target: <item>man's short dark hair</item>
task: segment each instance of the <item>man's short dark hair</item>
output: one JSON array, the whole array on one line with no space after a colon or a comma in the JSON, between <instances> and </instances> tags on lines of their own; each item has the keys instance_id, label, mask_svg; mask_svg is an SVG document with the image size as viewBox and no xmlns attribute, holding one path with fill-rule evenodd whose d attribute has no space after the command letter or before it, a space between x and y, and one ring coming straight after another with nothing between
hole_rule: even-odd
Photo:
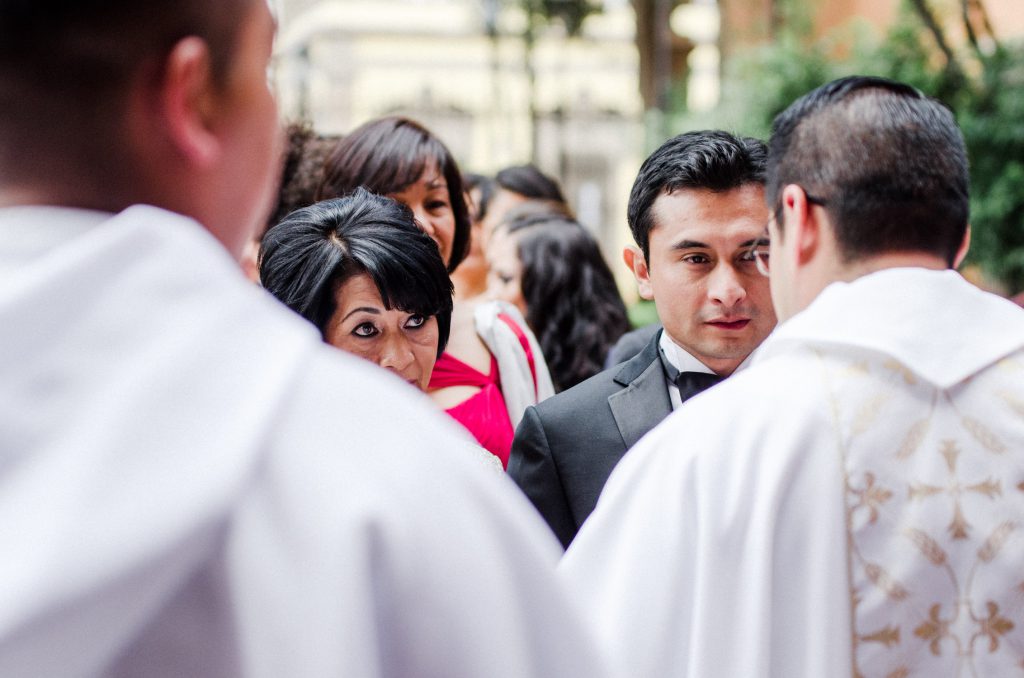
<instances>
[{"instance_id":1,"label":"man's short dark hair","mask_svg":"<svg viewBox=\"0 0 1024 678\"><path fill-rule=\"evenodd\" d=\"M217 84L225 84L243 16L256 0L114 0L73 2L69 0L0 0L0 176L46 176L56 160L96 172L120 162L121 123L128 84L148 67L159 76L159 61L183 38L193 35L204 39L210 49L213 75Z\"/></svg>"},{"instance_id":2,"label":"man's short dark hair","mask_svg":"<svg viewBox=\"0 0 1024 678\"><path fill-rule=\"evenodd\" d=\"M669 139L644 161L630 194L627 212L627 220L635 241L649 263L649 234L655 226L652 208L658 197L682 189L701 189L719 192L729 191L751 183L764 184L767 150L765 143L755 138L734 136L726 131L691 131Z\"/></svg>"},{"instance_id":3,"label":"man's short dark hair","mask_svg":"<svg viewBox=\"0 0 1024 678\"><path fill-rule=\"evenodd\" d=\"M435 242L417 227L411 210L399 202L358 188L347 197L322 201L294 212L264 234L259 259L260 280L264 287L280 301L315 325L324 337L336 307L336 288L353 276L366 273L375 283L385 307L438 318L438 358L447 344L453 307L452 284Z\"/></svg>"},{"instance_id":4,"label":"man's short dark hair","mask_svg":"<svg viewBox=\"0 0 1024 678\"><path fill-rule=\"evenodd\" d=\"M828 212L845 262L887 252L928 252L942 257L951 267L963 240L969 217L969 175L965 144L953 116L945 106L908 85L876 77L854 76L833 81L803 96L775 118L770 145L767 193L769 204L779 211L783 187L796 183Z\"/></svg>"}]
</instances>

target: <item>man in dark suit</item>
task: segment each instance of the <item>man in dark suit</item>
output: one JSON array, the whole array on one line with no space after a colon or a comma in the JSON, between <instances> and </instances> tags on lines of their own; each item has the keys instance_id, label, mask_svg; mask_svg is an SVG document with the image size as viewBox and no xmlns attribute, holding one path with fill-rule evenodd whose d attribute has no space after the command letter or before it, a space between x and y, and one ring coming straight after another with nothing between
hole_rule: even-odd
<instances>
[{"instance_id":1,"label":"man in dark suit","mask_svg":"<svg viewBox=\"0 0 1024 678\"><path fill-rule=\"evenodd\" d=\"M641 298L654 300L663 327L637 356L529 409L517 430L507 471L536 506L565 547L593 509L608 476L626 451L688 398L734 372L773 328L776 322L766 278L758 272L754 251L766 251L764 187L766 148L762 141L717 131L683 133L666 142L645 161L630 194L627 219L637 246L624 250L624 260L636 278Z\"/></svg>"}]
</instances>

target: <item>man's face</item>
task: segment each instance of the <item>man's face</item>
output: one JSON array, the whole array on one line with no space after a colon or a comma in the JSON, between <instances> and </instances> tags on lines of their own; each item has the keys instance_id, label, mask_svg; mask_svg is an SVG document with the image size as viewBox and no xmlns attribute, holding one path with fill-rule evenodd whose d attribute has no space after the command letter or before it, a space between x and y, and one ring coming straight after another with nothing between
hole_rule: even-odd
<instances>
[{"instance_id":1,"label":"man's face","mask_svg":"<svg viewBox=\"0 0 1024 678\"><path fill-rule=\"evenodd\" d=\"M282 140L277 115L276 102L268 80L268 68L276 25L265 0L253 0L240 26L224 93L221 99L223 114L219 128L224 144L224 155L218 177L224 209L220 210L220 230L231 235L232 242L227 244L237 256L268 214L277 190L279 157Z\"/></svg>"},{"instance_id":2,"label":"man's face","mask_svg":"<svg viewBox=\"0 0 1024 678\"><path fill-rule=\"evenodd\" d=\"M670 338L714 371L728 375L774 328L776 319L771 302L768 279L759 273L750 249L764 235L764 188L756 183L725 192L700 189L683 189L660 195L652 206L653 228L649 235L649 260L634 267L642 297L653 298L660 318Z\"/></svg>"}]
</instances>

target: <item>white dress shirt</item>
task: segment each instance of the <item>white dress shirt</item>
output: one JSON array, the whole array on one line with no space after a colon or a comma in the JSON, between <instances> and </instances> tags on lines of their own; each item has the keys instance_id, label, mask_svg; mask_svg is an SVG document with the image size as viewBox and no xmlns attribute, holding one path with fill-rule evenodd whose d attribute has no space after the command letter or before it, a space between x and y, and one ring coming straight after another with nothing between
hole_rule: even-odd
<instances>
[{"instance_id":1,"label":"white dress shirt","mask_svg":"<svg viewBox=\"0 0 1024 678\"><path fill-rule=\"evenodd\" d=\"M663 331L658 344L662 355L667 362L679 372L697 372L715 374L715 372L671 339L667 331ZM679 408L682 404L681 396L678 388L674 382L668 381L668 389L673 411ZM746 369L751 359L752 354L746 357L733 373Z\"/></svg>"}]
</instances>

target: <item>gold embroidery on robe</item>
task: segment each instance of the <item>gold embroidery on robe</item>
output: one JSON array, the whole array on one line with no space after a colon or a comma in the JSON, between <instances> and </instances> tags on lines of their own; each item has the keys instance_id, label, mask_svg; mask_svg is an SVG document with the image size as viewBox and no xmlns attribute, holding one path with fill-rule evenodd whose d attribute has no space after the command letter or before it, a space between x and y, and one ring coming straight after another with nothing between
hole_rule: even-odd
<instances>
[{"instance_id":1,"label":"gold embroidery on robe","mask_svg":"<svg viewBox=\"0 0 1024 678\"><path fill-rule=\"evenodd\" d=\"M840 357L818 350L839 452L845 469L854 675L859 678L908 678L915 675L969 677L1023 675L1024 662L1024 458L1024 363L1015 355L947 390L936 389L897 361L885 358Z\"/></svg>"}]
</instances>

